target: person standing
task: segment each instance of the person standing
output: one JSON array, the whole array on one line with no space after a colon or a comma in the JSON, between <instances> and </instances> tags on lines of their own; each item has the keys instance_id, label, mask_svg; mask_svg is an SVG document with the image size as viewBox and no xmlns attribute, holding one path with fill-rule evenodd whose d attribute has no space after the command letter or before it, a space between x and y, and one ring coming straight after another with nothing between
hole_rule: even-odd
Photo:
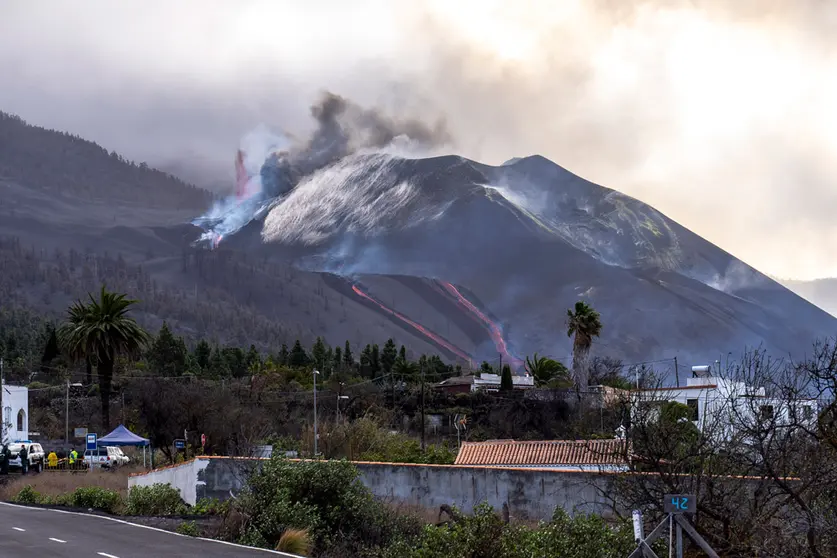
<instances>
[{"instance_id":1,"label":"person standing","mask_svg":"<svg viewBox=\"0 0 837 558\"><path fill-rule=\"evenodd\" d=\"M29 465L28 453L25 444L21 444L21 449L19 453L20 461L21 459L21 464L22 474L25 475L27 474Z\"/></svg>"},{"instance_id":2,"label":"person standing","mask_svg":"<svg viewBox=\"0 0 837 558\"><path fill-rule=\"evenodd\" d=\"M0 453L0 474L4 475L8 475L9 463L9 455L8 448L7 444L3 444Z\"/></svg>"},{"instance_id":3,"label":"person standing","mask_svg":"<svg viewBox=\"0 0 837 558\"><path fill-rule=\"evenodd\" d=\"M72 468L75 464L78 459L78 454L74 447L72 448L70 452L68 457L70 468Z\"/></svg>"}]
</instances>

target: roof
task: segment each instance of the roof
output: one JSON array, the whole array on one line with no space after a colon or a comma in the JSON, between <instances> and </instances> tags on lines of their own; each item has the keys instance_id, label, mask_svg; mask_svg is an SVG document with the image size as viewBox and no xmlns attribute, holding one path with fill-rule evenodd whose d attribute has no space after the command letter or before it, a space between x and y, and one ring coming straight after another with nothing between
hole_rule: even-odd
<instances>
[{"instance_id":1,"label":"roof","mask_svg":"<svg viewBox=\"0 0 837 558\"><path fill-rule=\"evenodd\" d=\"M112 445L113 446L146 446L150 443L148 439L140 437L133 433L121 424L117 428L105 436L97 439L97 445L102 446Z\"/></svg>"},{"instance_id":2,"label":"roof","mask_svg":"<svg viewBox=\"0 0 837 558\"><path fill-rule=\"evenodd\" d=\"M474 382L474 375L465 375L463 376L457 376L446 379L436 385L435 387L444 387L456 385L472 385Z\"/></svg>"},{"instance_id":3,"label":"roof","mask_svg":"<svg viewBox=\"0 0 837 558\"><path fill-rule=\"evenodd\" d=\"M624 452L624 439L608 439L606 440L566 440L532 441L498 440L482 442L463 442L455 462L456 465L522 465L527 466L550 465L625 465Z\"/></svg>"}]
</instances>

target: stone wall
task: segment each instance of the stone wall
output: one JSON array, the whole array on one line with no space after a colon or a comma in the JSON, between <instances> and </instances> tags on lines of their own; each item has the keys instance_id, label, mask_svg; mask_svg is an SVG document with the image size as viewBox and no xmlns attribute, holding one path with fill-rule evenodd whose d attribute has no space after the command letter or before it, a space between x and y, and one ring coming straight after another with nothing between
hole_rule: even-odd
<instances>
[{"instance_id":1,"label":"stone wall","mask_svg":"<svg viewBox=\"0 0 837 558\"><path fill-rule=\"evenodd\" d=\"M511 517L518 519L549 519L557 506L571 512L595 513L607 516L612 514L611 501L606 497L613 476L597 473L529 468L489 468L441 465L420 465L356 462L361 480L375 496L387 503L438 510L442 504L455 505L468 514L480 503L486 501L499 511L506 505ZM129 477L129 486L144 486L156 483L168 483L178 489L186 502L192 504L202 497L226 499L235 494L244 486L248 474L263 461L258 459L202 457L180 464Z\"/></svg>"}]
</instances>

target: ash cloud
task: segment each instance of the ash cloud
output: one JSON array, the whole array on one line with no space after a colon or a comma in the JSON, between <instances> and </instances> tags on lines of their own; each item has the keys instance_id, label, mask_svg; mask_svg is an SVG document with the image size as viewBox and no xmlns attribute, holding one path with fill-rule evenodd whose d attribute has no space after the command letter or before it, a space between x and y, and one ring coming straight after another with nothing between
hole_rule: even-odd
<instances>
[{"instance_id":1,"label":"ash cloud","mask_svg":"<svg viewBox=\"0 0 837 558\"><path fill-rule=\"evenodd\" d=\"M360 107L376 107L375 115L398 115L401 128L360 125L369 116L350 107L340 114L344 123L357 119L360 132L324 150L383 144L397 131L421 135L408 121L435 122L440 114L459 154L493 164L536 152L591 180L639 198L764 272L787 277L837 276L832 246L837 245L837 227L828 209L837 205L837 170L831 162L837 157L837 43L837 3L812 0L534 0L526 3L465 0L412 3L378 0L293 2L278 0L218 0L209 11L199 0L133 2L34 0L0 3L0 110L16 113L31 122L81 135L131 158L165 166L229 191L233 176L230 160L243 134L260 124L309 140L320 123L310 118L309 106L323 88L338 93Z\"/></svg>"},{"instance_id":2,"label":"ash cloud","mask_svg":"<svg viewBox=\"0 0 837 558\"><path fill-rule=\"evenodd\" d=\"M204 215L192 221L205 231L198 242L216 245L224 238L238 231L253 220L262 216L290 193L301 181L357 152L384 150L396 143L399 150L410 149L426 153L435 148L452 146L452 139L441 119L431 126L414 119L397 119L386 115L377 109L363 107L339 95L325 91L310 109L310 114L317 124L310 136L304 139L294 139L283 133L274 133L262 125L243 137L241 144L246 169L251 177L245 188L246 194L243 200L237 193L219 201ZM406 202L404 185L370 198L363 196L363 185L348 184L345 179L339 183L343 196L356 196L358 199L344 200L338 205L331 203L332 211L351 205L365 212L383 210L379 205L390 197ZM304 223L309 227L324 217L332 217L325 209L324 200L330 196L328 189L324 186L313 192L313 199L302 205L314 211ZM292 226L300 236L310 233L302 231L298 208L292 211ZM274 225L282 218L274 216L267 221L275 229L289 228ZM341 176L348 170L343 167L330 175ZM363 169L355 165L348 165L353 170Z\"/></svg>"}]
</instances>

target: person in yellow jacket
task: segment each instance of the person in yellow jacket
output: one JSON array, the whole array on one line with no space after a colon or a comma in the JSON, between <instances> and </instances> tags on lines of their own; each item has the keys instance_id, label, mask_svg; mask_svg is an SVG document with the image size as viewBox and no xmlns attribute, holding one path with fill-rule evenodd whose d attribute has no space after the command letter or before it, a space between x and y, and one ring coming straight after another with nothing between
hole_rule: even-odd
<instances>
[{"instance_id":1,"label":"person in yellow jacket","mask_svg":"<svg viewBox=\"0 0 837 558\"><path fill-rule=\"evenodd\" d=\"M77 451L73 448L70 452L68 458L69 456L69 465L72 466L75 464L78 459L78 455Z\"/></svg>"},{"instance_id":2,"label":"person in yellow jacket","mask_svg":"<svg viewBox=\"0 0 837 558\"><path fill-rule=\"evenodd\" d=\"M58 465L58 459L57 455L54 450L48 454L47 458L48 462L48 466L51 468L56 468Z\"/></svg>"}]
</instances>

